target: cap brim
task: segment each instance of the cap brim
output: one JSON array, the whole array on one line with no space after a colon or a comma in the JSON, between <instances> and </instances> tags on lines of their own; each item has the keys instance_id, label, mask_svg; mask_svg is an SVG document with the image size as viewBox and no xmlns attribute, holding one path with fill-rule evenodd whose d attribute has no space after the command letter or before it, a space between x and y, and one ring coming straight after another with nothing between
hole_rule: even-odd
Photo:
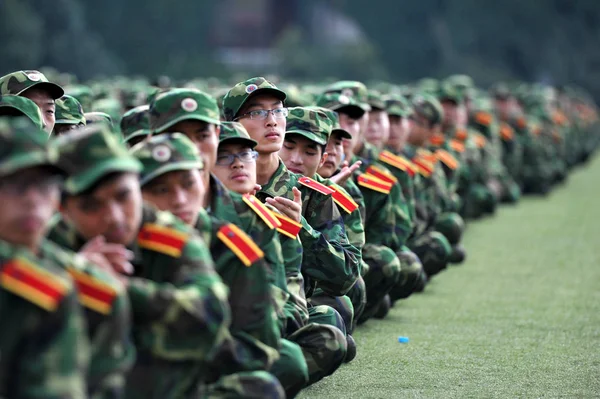
<instances>
[{"instance_id":1,"label":"cap brim","mask_svg":"<svg viewBox=\"0 0 600 399\"><path fill-rule=\"evenodd\" d=\"M62 174L66 174L65 170L48 159L48 155L42 151L31 151L28 153L10 159L10 166L6 167L0 166L0 176L6 176L24 169L36 167L41 167L45 166L54 168Z\"/></svg>"},{"instance_id":2,"label":"cap brim","mask_svg":"<svg viewBox=\"0 0 600 399\"><path fill-rule=\"evenodd\" d=\"M234 116L234 119L238 117L240 111L243 107L250 99L255 97L258 95L267 94L271 94L277 98L284 103L287 97L286 93L281 90L273 88L267 88L259 88L254 91L247 96L245 100L241 103Z\"/></svg>"},{"instance_id":3,"label":"cap brim","mask_svg":"<svg viewBox=\"0 0 600 399\"><path fill-rule=\"evenodd\" d=\"M55 120L55 124L59 124L76 125L84 122L80 121L77 121L65 119L57 119L59 120Z\"/></svg>"},{"instance_id":4,"label":"cap brim","mask_svg":"<svg viewBox=\"0 0 600 399\"><path fill-rule=\"evenodd\" d=\"M229 137L231 138L226 138L219 141L219 146L223 144L232 143L236 142L248 145L250 148L254 149L258 143L254 140L246 138L238 137Z\"/></svg>"},{"instance_id":5,"label":"cap brim","mask_svg":"<svg viewBox=\"0 0 600 399\"><path fill-rule=\"evenodd\" d=\"M386 109L385 104L383 103L370 103L369 106L371 111L385 111Z\"/></svg>"},{"instance_id":6,"label":"cap brim","mask_svg":"<svg viewBox=\"0 0 600 399\"><path fill-rule=\"evenodd\" d=\"M325 145L327 144L326 140L325 142L315 140L314 133L309 133L305 131L299 130L288 130L290 131L286 131L285 135L300 135L320 145Z\"/></svg>"},{"instance_id":7,"label":"cap brim","mask_svg":"<svg viewBox=\"0 0 600 399\"><path fill-rule=\"evenodd\" d=\"M343 113L348 115L349 116L354 119L360 119L367 111L363 108L361 106L355 105L343 105L343 104L338 107L331 109L339 113Z\"/></svg>"},{"instance_id":8,"label":"cap brim","mask_svg":"<svg viewBox=\"0 0 600 399\"><path fill-rule=\"evenodd\" d=\"M149 130L143 129L139 129L141 130L137 130L130 134L126 136L123 140L124 142L128 142L131 139L142 136L147 136L151 135L151 131Z\"/></svg>"},{"instance_id":9,"label":"cap brim","mask_svg":"<svg viewBox=\"0 0 600 399\"><path fill-rule=\"evenodd\" d=\"M331 135L337 134L343 138L350 139L352 139L352 135L347 131L345 129L341 129L332 129Z\"/></svg>"},{"instance_id":10,"label":"cap brim","mask_svg":"<svg viewBox=\"0 0 600 399\"><path fill-rule=\"evenodd\" d=\"M140 185L143 186L158 177L169 172L182 170L186 170L203 169L203 163L200 161L186 161L182 162L166 164L147 175L144 175L140 180Z\"/></svg>"},{"instance_id":11,"label":"cap brim","mask_svg":"<svg viewBox=\"0 0 600 399\"><path fill-rule=\"evenodd\" d=\"M90 188L99 180L103 177L111 173L120 172L140 173L142 169L142 165L136 158L129 158L108 160L81 174L68 178L65 184L65 191L71 195L76 195Z\"/></svg>"},{"instance_id":12,"label":"cap brim","mask_svg":"<svg viewBox=\"0 0 600 399\"><path fill-rule=\"evenodd\" d=\"M62 87L56 84L49 82L37 82L16 94L20 95L26 91L33 88L41 89L47 91L54 100L61 98L65 93Z\"/></svg>"},{"instance_id":13,"label":"cap brim","mask_svg":"<svg viewBox=\"0 0 600 399\"><path fill-rule=\"evenodd\" d=\"M204 116L191 114L192 115L183 115L168 122L160 126L155 128L151 128L150 130L155 133L161 133L165 130L182 121L187 120L197 120L217 125L220 125L221 121L219 120Z\"/></svg>"}]
</instances>

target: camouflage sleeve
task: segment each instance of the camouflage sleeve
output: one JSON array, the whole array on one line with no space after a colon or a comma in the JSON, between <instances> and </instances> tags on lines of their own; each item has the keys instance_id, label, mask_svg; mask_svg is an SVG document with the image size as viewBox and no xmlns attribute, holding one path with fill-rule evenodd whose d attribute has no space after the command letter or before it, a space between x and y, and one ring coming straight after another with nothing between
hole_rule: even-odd
<instances>
[{"instance_id":1,"label":"camouflage sleeve","mask_svg":"<svg viewBox=\"0 0 600 399\"><path fill-rule=\"evenodd\" d=\"M46 313L41 317L24 314L20 316L26 327L21 339L22 344L17 354L19 358L15 368L12 372L14 379L11 383L14 388L5 396L17 398L70 399L86 398L86 383L85 379L89 357L89 343L86 336L86 329L82 311L77 302L76 292L72 291L69 295L64 298L60 306L54 312Z\"/></svg>"},{"instance_id":2,"label":"camouflage sleeve","mask_svg":"<svg viewBox=\"0 0 600 399\"><path fill-rule=\"evenodd\" d=\"M281 244L285 262L286 288L289 297L284 305L285 331L287 335L291 334L306 325L309 317L307 301L305 296L304 287L304 279L300 270L302 265L303 255L302 244L298 238L293 239L281 236Z\"/></svg>"},{"instance_id":3,"label":"camouflage sleeve","mask_svg":"<svg viewBox=\"0 0 600 399\"><path fill-rule=\"evenodd\" d=\"M302 272L317 281L318 285L325 293L335 296L341 296L348 292L360 275L361 259L360 250L353 246L348 240L342 218L333 199L329 196L312 195L301 222L302 226L299 236L302 242L304 251L303 268Z\"/></svg>"},{"instance_id":4,"label":"camouflage sleeve","mask_svg":"<svg viewBox=\"0 0 600 399\"><path fill-rule=\"evenodd\" d=\"M294 331L305 324L308 317L308 312L303 289L303 280L300 270L302 259L302 248L298 241L281 235L274 229L270 229L257 217L255 212L246 207L246 211L239 214L240 219L244 225L244 229L265 253L265 259L271 270L271 277L273 298L276 304L279 327L282 332L290 329ZM278 212L269 206L266 206L274 212Z\"/></svg>"},{"instance_id":5,"label":"camouflage sleeve","mask_svg":"<svg viewBox=\"0 0 600 399\"><path fill-rule=\"evenodd\" d=\"M216 272L208 249L198 236L191 236L186 243L181 258L175 259L179 264L169 273L174 273L174 277L165 280L170 282L158 282L138 277L129 278L128 291L132 307L134 325L148 326L138 333L146 335L137 337L147 343L152 355L169 360L208 360L218 352L223 344L230 339L228 328L231 320L230 310L227 301L228 290Z\"/></svg>"},{"instance_id":6,"label":"camouflage sleeve","mask_svg":"<svg viewBox=\"0 0 600 399\"><path fill-rule=\"evenodd\" d=\"M216 269L229 290L228 300L231 310L232 319L230 330L232 338L230 348L224 347L212 366L210 371L217 376L223 374L230 374L241 371L266 370L278 359L280 346L280 331L277 321L271 287L270 269L264 257L247 266L218 238L214 236L211 251L216 264ZM230 224L215 220L213 229L216 236L221 226Z\"/></svg>"},{"instance_id":7,"label":"camouflage sleeve","mask_svg":"<svg viewBox=\"0 0 600 399\"><path fill-rule=\"evenodd\" d=\"M132 366L135 360L135 347L131 339L131 311L128 296L124 293L120 293L115 299L110 316L97 326L91 337L92 360L90 366L88 382L88 390L91 399L110 399L119 397L124 390L127 372Z\"/></svg>"},{"instance_id":8,"label":"camouflage sleeve","mask_svg":"<svg viewBox=\"0 0 600 399\"><path fill-rule=\"evenodd\" d=\"M400 243L396 235L396 229L399 225L396 220L396 214L394 211L394 205L392 201L391 192L388 194L380 193L372 190L366 189L364 194L367 216L365 226L365 234L366 242L378 245L385 245L391 248L397 247Z\"/></svg>"},{"instance_id":9,"label":"camouflage sleeve","mask_svg":"<svg viewBox=\"0 0 600 399\"><path fill-rule=\"evenodd\" d=\"M361 205L364 209L364 200L358 188L350 179L345 186L348 190L336 184L331 184L331 186L353 199L359 206L357 209L349 213L340 208L340 210L344 223L347 236L350 244L357 248L360 252L365 244L365 232L364 228L363 217L361 214Z\"/></svg>"}]
</instances>

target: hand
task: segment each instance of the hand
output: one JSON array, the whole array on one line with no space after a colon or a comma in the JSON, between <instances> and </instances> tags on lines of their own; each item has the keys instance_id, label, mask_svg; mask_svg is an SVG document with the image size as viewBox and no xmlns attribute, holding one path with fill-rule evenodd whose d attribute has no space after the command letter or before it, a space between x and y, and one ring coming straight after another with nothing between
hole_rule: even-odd
<instances>
[{"instance_id":1,"label":"hand","mask_svg":"<svg viewBox=\"0 0 600 399\"><path fill-rule=\"evenodd\" d=\"M292 188L294 197L293 201L283 197L266 198L266 202L276 208L280 212L284 215L295 221L299 223L301 220L301 212L302 206L301 193L299 189L295 187Z\"/></svg>"},{"instance_id":2,"label":"hand","mask_svg":"<svg viewBox=\"0 0 600 399\"><path fill-rule=\"evenodd\" d=\"M106 243L104 236L98 236L87 242L80 251L79 253L87 259L96 264L104 269L121 274L131 275L134 270L133 266L130 262L133 258L133 253L120 244L116 244Z\"/></svg>"},{"instance_id":3,"label":"hand","mask_svg":"<svg viewBox=\"0 0 600 399\"><path fill-rule=\"evenodd\" d=\"M253 191L252 191L248 194L252 195L256 195L256 193L260 191L262 188L262 186L258 184L255 184Z\"/></svg>"},{"instance_id":4,"label":"hand","mask_svg":"<svg viewBox=\"0 0 600 399\"><path fill-rule=\"evenodd\" d=\"M357 161L349 167L348 161L344 161L341 168L340 172L334 175L329 178L332 182L341 186L345 184L345 183L352 175L361 165L362 163L361 161Z\"/></svg>"}]
</instances>

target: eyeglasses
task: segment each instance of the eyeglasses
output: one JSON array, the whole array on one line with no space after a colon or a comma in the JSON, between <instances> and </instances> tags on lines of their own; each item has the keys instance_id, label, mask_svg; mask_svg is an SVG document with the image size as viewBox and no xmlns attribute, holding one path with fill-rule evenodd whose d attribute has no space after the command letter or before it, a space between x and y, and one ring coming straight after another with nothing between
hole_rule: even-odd
<instances>
[{"instance_id":1,"label":"eyeglasses","mask_svg":"<svg viewBox=\"0 0 600 399\"><path fill-rule=\"evenodd\" d=\"M239 153L235 154L219 155L217 156L216 163L218 165L227 166L232 165L235 161L235 159L239 159L240 161L245 163L249 163L257 159L259 153L255 151L246 151Z\"/></svg>"},{"instance_id":2,"label":"eyeglasses","mask_svg":"<svg viewBox=\"0 0 600 399\"><path fill-rule=\"evenodd\" d=\"M0 179L0 192L4 194L17 197L17 196L21 196L28 192L31 188L35 188L41 195L48 195L55 189L60 189L65 180L62 176L56 175L41 177L33 179L25 179L21 176L14 175L13 177L4 178Z\"/></svg>"},{"instance_id":3,"label":"eyeglasses","mask_svg":"<svg viewBox=\"0 0 600 399\"><path fill-rule=\"evenodd\" d=\"M282 119L288 116L288 108L275 108L277 109L267 110L263 109L250 111L235 118L236 121L242 118L247 117L252 120L265 120L271 113L275 119Z\"/></svg>"}]
</instances>

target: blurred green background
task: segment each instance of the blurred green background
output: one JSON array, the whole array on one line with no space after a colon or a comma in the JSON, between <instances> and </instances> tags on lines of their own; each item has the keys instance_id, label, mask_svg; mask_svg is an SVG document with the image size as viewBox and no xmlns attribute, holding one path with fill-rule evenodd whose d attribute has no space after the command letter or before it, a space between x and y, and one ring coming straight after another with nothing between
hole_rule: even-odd
<instances>
[{"instance_id":1,"label":"blurred green background","mask_svg":"<svg viewBox=\"0 0 600 399\"><path fill-rule=\"evenodd\" d=\"M434 0L401 1L381 0L181 0L168 2L163 0L115 0L93 1L69 0L0 0L0 75L19 69L33 69L48 66L77 75L80 80L112 75L145 76L151 79L164 75L182 79L212 76L231 79L251 74L280 75L283 79L306 80L323 80L328 78L357 79L366 81L385 80L401 83L425 77L443 77L453 73L468 73L483 87L497 80L522 80L556 84L580 84L600 99L600 2L596 0Z\"/></svg>"}]
</instances>

